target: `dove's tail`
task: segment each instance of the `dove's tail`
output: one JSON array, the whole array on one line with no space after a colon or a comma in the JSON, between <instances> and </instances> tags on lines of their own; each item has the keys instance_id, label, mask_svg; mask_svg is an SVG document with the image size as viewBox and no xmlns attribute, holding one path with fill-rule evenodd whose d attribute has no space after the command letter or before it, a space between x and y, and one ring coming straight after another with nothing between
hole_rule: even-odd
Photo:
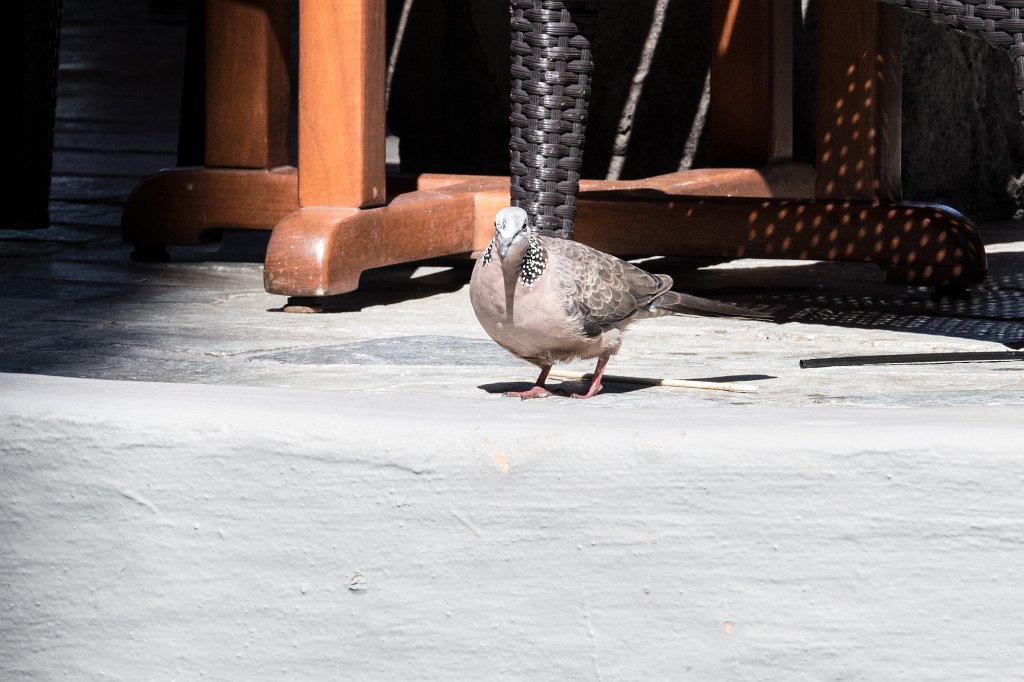
<instances>
[{"instance_id":1,"label":"dove's tail","mask_svg":"<svg viewBox=\"0 0 1024 682\"><path fill-rule=\"evenodd\" d=\"M683 293L672 291L667 291L657 298L653 303L651 307L655 313L673 313L693 315L732 317L760 320L772 320L771 315L734 305L711 300Z\"/></svg>"}]
</instances>

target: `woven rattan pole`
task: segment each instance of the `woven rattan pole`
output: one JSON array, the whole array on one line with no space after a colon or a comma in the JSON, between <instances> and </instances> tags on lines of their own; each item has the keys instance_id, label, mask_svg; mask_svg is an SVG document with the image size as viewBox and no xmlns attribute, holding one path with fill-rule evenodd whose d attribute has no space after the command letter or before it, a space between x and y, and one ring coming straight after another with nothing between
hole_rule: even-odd
<instances>
[{"instance_id":1,"label":"woven rattan pole","mask_svg":"<svg viewBox=\"0 0 1024 682\"><path fill-rule=\"evenodd\" d=\"M1010 55L1014 65L1015 77L1015 85L1017 93L1018 105L1018 110L1023 120L1024 118L1024 33L1018 33L1014 35L1014 43L1010 50Z\"/></svg>"},{"instance_id":2,"label":"woven rattan pole","mask_svg":"<svg viewBox=\"0 0 1024 682\"><path fill-rule=\"evenodd\" d=\"M205 127L205 166L262 169L288 163L289 57L289 13L287 0L256 0L249 2L234 0L207 0L205 19Z\"/></svg>"},{"instance_id":3,"label":"woven rattan pole","mask_svg":"<svg viewBox=\"0 0 1024 682\"><path fill-rule=\"evenodd\" d=\"M527 211L532 225L544 234L572 239L591 85L591 77L594 67L591 45L599 0L510 0L511 18L511 76L510 203Z\"/></svg>"}]
</instances>

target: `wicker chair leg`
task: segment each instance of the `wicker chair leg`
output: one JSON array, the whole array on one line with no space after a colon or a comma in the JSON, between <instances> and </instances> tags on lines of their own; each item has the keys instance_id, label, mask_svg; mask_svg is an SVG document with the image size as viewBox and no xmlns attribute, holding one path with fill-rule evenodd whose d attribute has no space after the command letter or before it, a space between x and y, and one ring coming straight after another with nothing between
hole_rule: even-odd
<instances>
[{"instance_id":1,"label":"wicker chair leg","mask_svg":"<svg viewBox=\"0 0 1024 682\"><path fill-rule=\"evenodd\" d=\"M511 204L527 211L532 225L544 234L571 239L573 234L593 65L591 45L599 0L510 0L511 20L512 87L511 92L510 187Z\"/></svg>"}]
</instances>

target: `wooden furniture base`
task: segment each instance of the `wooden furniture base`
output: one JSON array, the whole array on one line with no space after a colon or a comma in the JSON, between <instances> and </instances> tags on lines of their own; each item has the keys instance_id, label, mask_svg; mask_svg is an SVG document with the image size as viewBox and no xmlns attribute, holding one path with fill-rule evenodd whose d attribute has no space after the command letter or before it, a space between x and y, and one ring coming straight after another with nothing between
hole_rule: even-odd
<instances>
[{"instance_id":1,"label":"wooden furniture base","mask_svg":"<svg viewBox=\"0 0 1024 682\"><path fill-rule=\"evenodd\" d=\"M981 281L987 268L983 243L971 222L948 207L900 202L899 9L866 0L820 0L817 148L815 165L788 162L791 146L791 42L782 27L792 14L792 0L767 0L756 3L714 2L715 53L712 59L713 154L718 161L749 167L696 170L626 182L582 181L578 202L576 239L624 257L648 254L728 258L752 257L870 262L879 265L893 283L959 287ZM299 167L281 166L288 111L280 104L288 89L284 0L207 0L207 36L245 26L232 41L208 40L206 70L206 167L170 169L144 180L127 201L123 219L124 238L147 254L164 245L201 243L215 238L222 227L273 229L265 262L265 286L272 293L304 298L354 291L363 270L401 262L481 251L492 237L494 213L509 203L508 178L424 175L403 193L384 176L383 76L383 0L350 0L340 3L300 2ZM746 98L737 102L733 85L753 83Z\"/></svg>"},{"instance_id":2,"label":"wooden furniture base","mask_svg":"<svg viewBox=\"0 0 1024 682\"><path fill-rule=\"evenodd\" d=\"M717 169L685 172L630 182L584 181L580 188L577 239L622 257L649 254L719 258L777 258L865 262L878 264L893 283L941 286L979 282L985 275L985 250L976 229L965 217L946 207L905 202L837 201L774 197L781 186L788 197L812 197L815 174L808 166L788 164L765 173L744 169ZM493 216L509 202L506 178L421 175L417 190L401 194L384 206L365 209L297 206L295 170L239 171L198 168L162 172L142 183L132 196L124 218L126 240L141 247L169 244L201 244L216 239L219 229L240 225L273 230L266 257L265 286L272 293L304 298L346 293L357 288L361 272L370 268L442 256L476 253L485 248L493 233Z\"/></svg>"},{"instance_id":3,"label":"wooden furniture base","mask_svg":"<svg viewBox=\"0 0 1024 682\"><path fill-rule=\"evenodd\" d=\"M254 229L271 229L288 214L299 209L297 188L298 180L296 168L286 166L270 170L224 169L198 167L169 169L148 177L137 186L127 201L122 218L122 235L127 242L144 249L169 245L196 245L218 240L220 229L242 226Z\"/></svg>"},{"instance_id":4,"label":"wooden furniture base","mask_svg":"<svg viewBox=\"0 0 1024 682\"><path fill-rule=\"evenodd\" d=\"M759 202L750 201L754 180L747 178L745 197L712 196L707 185L681 175L676 179L698 191L697 195L669 194L641 183L585 182L581 188L576 239L619 256L659 255L719 258L776 258L864 262L880 265L889 282L941 286L981 281L985 273L985 251L972 224L956 211L936 206L906 203L841 202L772 198L766 191ZM364 210L309 208L290 214L277 225L271 238L266 259L265 284L268 292L302 298L346 293L357 288L360 272L370 268L440 256L479 253L493 237L493 215L509 202L505 178L494 178L416 191L401 195L385 207ZM724 172L735 180L744 173Z\"/></svg>"}]
</instances>

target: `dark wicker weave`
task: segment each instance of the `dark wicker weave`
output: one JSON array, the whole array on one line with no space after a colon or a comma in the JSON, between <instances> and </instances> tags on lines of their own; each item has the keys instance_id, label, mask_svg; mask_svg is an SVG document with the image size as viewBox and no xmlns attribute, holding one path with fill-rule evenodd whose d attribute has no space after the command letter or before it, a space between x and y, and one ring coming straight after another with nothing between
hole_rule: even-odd
<instances>
[{"instance_id":1,"label":"dark wicker weave","mask_svg":"<svg viewBox=\"0 0 1024 682\"><path fill-rule=\"evenodd\" d=\"M545 234L567 238L572 238L590 92L590 79L594 66L591 53L591 43L599 0L510 0L511 16L512 89L511 93L510 186L511 204L527 211L532 225Z\"/></svg>"},{"instance_id":2,"label":"dark wicker weave","mask_svg":"<svg viewBox=\"0 0 1024 682\"><path fill-rule=\"evenodd\" d=\"M908 11L928 16L955 29L979 36L991 45L1007 50L1015 66L1017 95L1021 114L1024 117L1024 20L1021 15L1024 8L1024 0L880 0L899 6Z\"/></svg>"}]
</instances>

